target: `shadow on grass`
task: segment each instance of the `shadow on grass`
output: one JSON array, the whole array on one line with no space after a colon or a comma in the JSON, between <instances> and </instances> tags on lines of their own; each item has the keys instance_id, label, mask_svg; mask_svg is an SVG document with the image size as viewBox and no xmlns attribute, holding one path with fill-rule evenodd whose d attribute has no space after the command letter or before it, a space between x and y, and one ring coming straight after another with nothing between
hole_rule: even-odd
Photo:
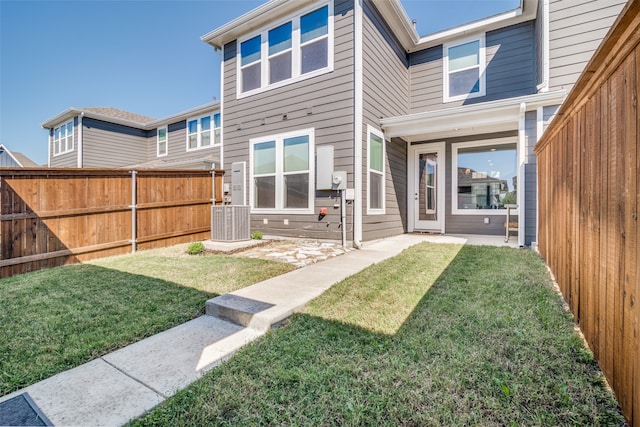
<instances>
[{"instance_id":1,"label":"shadow on grass","mask_svg":"<svg viewBox=\"0 0 640 427\"><path fill-rule=\"evenodd\" d=\"M204 312L204 302L218 294L205 292L160 279L87 264L80 264L25 274L2 280L0 287L3 302L0 314L0 322L3 326L3 335L0 341L0 395L7 394L65 370L72 368L122 347L195 318Z\"/></svg>"},{"instance_id":2,"label":"shadow on grass","mask_svg":"<svg viewBox=\"0 0 640 427\"><path fill-rule=\"evenodd\" d=\"M374 332L385 329L376 324L365 327L338 320L338 316L328 319L322 317L323 310L349 295L349 289L360 283L390 280L369 269L340 283L312 303L304 313L294 315L286 325L243 349L230 360L166 402L134 425L461 425L624 425L612 394L606 389L596 363L573 329L571 318L562 308L558 295L551 289L543 262L532 252L504 248L468 247L462 248L418 298L419 302L394 333ZM426 245L376 266L418 276L421 270L420 263L402 263L402 257L420 257ZM377 317L387 315L377 301ZM368 300L363 312L370 311Z\"/></svg>"}]
</instances>

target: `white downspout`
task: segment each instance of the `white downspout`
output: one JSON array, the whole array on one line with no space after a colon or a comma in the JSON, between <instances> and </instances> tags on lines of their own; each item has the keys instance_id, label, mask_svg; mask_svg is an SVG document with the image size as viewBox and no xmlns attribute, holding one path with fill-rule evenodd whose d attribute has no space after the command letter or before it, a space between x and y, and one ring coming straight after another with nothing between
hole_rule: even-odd
<instances>
[{"instance_id":1,"label":"white downspout","mask_svg":"<svg viewBox=\"0 0 640 427\"><path fill-rule=\"evenodd\" d=\"M53 138L52 131L51 129L47 129L48 133L48 161L47 165L50 169L51 167L51 163L52 145L52 140Z\"/></svg>"},{"instance_id":2,"label":"white downspout","mask_svg":"<svg viewBox=\"0 0 640 427\"><path fill-rule=\"evenodd\" d=\"M77 167L82 169L83 165L83 118L85 113L83 112L79 115L78 122L78 134L77 155L78 153L77 162Z\"/></svg>"},{"instance_id":3,"label":"white downspout","mask_svg":"<svg viewBox=\"0 0 640 427\"><path fill-rule=\"evenodd\" d=\"M550 10L549 0L543 0L542 23L542 58L543 62L542 67L542 82L537 86L538 92L547 92L549 89L549 57L550 55L549 50L550 46L549 30L549 8Z\"/></svg>"},{"instance_id":4,"label":"white downspout","mask_svg":"<svg viewBox=\"0 0 640 427\"><path fill-rule=\"evenodd\" d=\"M544 107L538 107L536 111L536 144L541 138L542 134L544 131ZM537 243L539 239L539 202L536 202L536 223L535 242L532 242L532 249L537 250ZM538 175L536 171L536 201L540 200L539 195L539 186L540 180Z\"/></svg>"},{"instance_id":5,"label":"white downspout","mask_svg":"<svg viewBox=\"0 0 640 427\"><path fill-rule=\"evenodd\" d=\"M224 99L224 46L221 50L220 78L220 143L221 141L220 150L220 164L219 168L224 170L224 119L225 119L223 111Z\"/></svg>"},{"instance_id":6,"label":"white downspout","mask_svg":"<svg viewBox=\"0 0 640 427\"><path fill-rule=\"evenodd\" d=\"M526 142L525 115L526 111L526 103L522 102L520 105L518 133L518 184L517 194L518 214L518 246L523 247L525 243L525 189L525 174Z\"/></svg>"},{"instance_id":7,"label":"white downspout","mask_svg":"<svg viewBox=\"0 0 640 427\"><path fill-rule=\"evenodd\" d=\"M353 244L355 248L360 248L362 245L361 241L363 232L362 222L363 206L362 178L363 144L362 136L363 124L363 51L362 53L363 39L362 31L363 23L363 19L362 0L355 0L354 3L354 190L355 194L353 212L354 210L354 237Z\"/></svg>"}]
</instances>

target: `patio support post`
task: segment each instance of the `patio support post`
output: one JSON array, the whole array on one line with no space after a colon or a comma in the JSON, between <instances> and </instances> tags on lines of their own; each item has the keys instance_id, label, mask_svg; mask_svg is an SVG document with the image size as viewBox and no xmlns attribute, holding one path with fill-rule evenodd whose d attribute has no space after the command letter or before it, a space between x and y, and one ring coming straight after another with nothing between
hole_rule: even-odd
<instances>
[{"instance_id":1,"label":"patio support post","mask_svg":"<svg viewBox=\"0 0 640 427\"><path fill-rule=\"evenodd\" d=\"M522 102L520 105L518 124L518 176L517 202L518 206L518 246L523 247L525 243L525 188L525 161L527 148L526 141L525 117L526 109L526 103Z\"/></svg>"},{"instance_id":2,"label":"patio support post","mask_svg":"<svg viewBox=\"0 0 640 427\"><path fill-rule=\"evenodd\" d=\"M136 208L137 200L137 171L135 170L130 171L132 178L132 202L130 207L132 212L132 230L131 235L132 253L136 252L137 227L137 212Z\"/></svg>"}]
</instances>

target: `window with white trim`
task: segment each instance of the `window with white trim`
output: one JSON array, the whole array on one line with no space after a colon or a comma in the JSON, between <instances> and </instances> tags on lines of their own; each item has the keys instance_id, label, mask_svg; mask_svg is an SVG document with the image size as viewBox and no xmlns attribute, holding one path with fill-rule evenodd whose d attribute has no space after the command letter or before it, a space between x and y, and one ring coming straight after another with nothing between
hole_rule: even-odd
<instances>
[{"instance_id":1,"label":"window with white trim","mask_svg":"<svg viewBox=\"0 0 640 427\"><path fill-rule=\"evenodd\" d=\"M238 97L246 96L331 71L333 66L333 6L331 2L323 6L311 8L296 16L283 21L272 27L266 28L259 33L239 40L238 83Z\"/></svg>"},{"instance_id":2,"label":"window with white trim","mask_svg":"<svg viewBox=\"0 0 640 427\"><path fill-rule=\"evenodd\" d=\"M485 36L483 33L481 36L452 44L447 44L443 45L444 53L444 102L459 100L483 96L486 94L486 78L485 73L486 65L485 42Z\"/></svg>"},{"instance_id":3,"label":"window with white trim","mask_svg":"<svg viewBox=\"0 0 640 427\"><path fill-rule=\"evenodd\" d=\"M368 155L367 168L367 214L385 214L385 208L385 142L384 135L378 130L368 125L367 128L367 151Z\"/></svg>"},{"instance_id":4,"label":"window with white trim","mask_svg":"<svg viewBox=\"0 0 640 427\"><path fill-rule=\"evenodd\" d=\"M220 129L220 113L215 113L215 114L187 120L187 151L190 151L209 147L220 144L221 140Z\"/></svg>"},{"instance_id":5,"label":"window with white trim","mask_svg":"<svg viewBox=\"0 0 640 427\"><path fill-rule=\"evenodd\" d=\"M506 205L517 203L518 180L517 147L517 141L506 139L457 143L452 144L452 213L464 215L473 214L491 215L490 210L498 211L506 209Z\"/></svg>"},{"instance_id":6,"label":"window with white trim","mask_svg":"<svg viewBox=\"0 0 640 427\"><path fill-rule=\"evenodd\" d=\"M54 156L62 154L73 151L74 147L74 138L73 129L74 125L73 120L69 122L54 128L53 135L53 152Z\"/></svg>"},{"instance_id":7,"label":"window with white trim","mask_svg":"<svg viewBox=\"0 0 640 427\"><path fill-rule=\"evenodd\" d=\"M167 127L166 126L157 129L157 157L167 156L168 152L168 138Z\"/></svg>"},{"instance_id":8,"label":"window with white trim","mask_svg":"<svg viewBox=\"0 0 640 427\"><path fill-rule=\"evenodd\" d=\"M313 179L314 175L313 171L314 129L308 129L272 136L250 139L250 197L252 211L269 213L284 212L313 213L314 184Z\"/></svg>"}]
</instances>

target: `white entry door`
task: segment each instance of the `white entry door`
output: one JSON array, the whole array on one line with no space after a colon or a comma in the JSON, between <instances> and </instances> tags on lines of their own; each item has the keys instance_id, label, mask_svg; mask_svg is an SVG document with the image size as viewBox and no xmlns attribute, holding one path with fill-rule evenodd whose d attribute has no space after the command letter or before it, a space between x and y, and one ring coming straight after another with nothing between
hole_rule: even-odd
<instances>
[{"instance_id":1,"label":"white entry door","mask_svg":"<svg viewBox=\"0 0 640 427\"><path fill-rule=\"evenodd\" d=\"M412 158L413 168L413 191L411 195L413 203L413 228L417 231L430 231L444 233L444 206L445 202L444 193L445 173L445 143L436 143L414 146Z\"/></svg>"}]
</instances>

